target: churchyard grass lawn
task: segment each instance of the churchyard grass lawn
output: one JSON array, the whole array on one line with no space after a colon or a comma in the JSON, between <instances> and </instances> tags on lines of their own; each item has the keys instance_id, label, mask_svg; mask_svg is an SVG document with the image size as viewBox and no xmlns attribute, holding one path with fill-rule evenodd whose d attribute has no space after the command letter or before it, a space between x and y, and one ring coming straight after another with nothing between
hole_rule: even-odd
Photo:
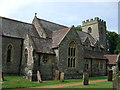
<instances>
[{"instance_id":1,"label":"churchyard grass lawn","mask_svg":"<svg viewBox=\"0 0 120 90\"><path fill-rule=\"evenodd\" d=\"M43 81L43 83L31 82L28 80L20 76L4 76L5 81L3 81L2 87L3 89L10 88L24 88L37 87L50 85L63 84L69 83L82 82L82 79L68 79L63 82L52 80L47 81ZM98 77L90 77L89 81L90 80L96 80L103 79L107 79L107 76L102 76ZM106 82L105 84L103 82L103 86L104 85L107 83L112 85L111 86L113 85L109 82ZM92 84L89 86L93 87L91 85L93 85L94 87L95 83ZM99 82L97 85L99 86Z\"/></svg>"}]
</instances>

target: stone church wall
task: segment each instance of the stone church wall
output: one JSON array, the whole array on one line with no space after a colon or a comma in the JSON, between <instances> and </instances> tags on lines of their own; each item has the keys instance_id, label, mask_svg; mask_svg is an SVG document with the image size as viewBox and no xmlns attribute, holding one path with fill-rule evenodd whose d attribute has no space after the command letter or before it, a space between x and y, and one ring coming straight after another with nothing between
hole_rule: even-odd
<instances>
[{"instance_id":1,"label":"stone church wall","mask_svg":"<svg viewBox=\"0 0 120 90\"><path fill-rule=\"evenodd\" d=\"M33 43L32 43L31 39L27 34L26 37L23 43L23 47L22 54L23 52L22 59L21 72L22 75L25 76L27 77L25 78L32 80L33 73L34 71L33 72L34 59L33 52L34 54L33 50L34 51ZM27 54L27 59L25 55L25 54Z\"/></svg>"},{"instance_id":2,"label":"stone church wall","mask_svg":"<svg viewBox=\"0 0 120 90\"><path fill-rule=\"evenodd\" d=\"M64 72L65 73L65 77L66 79L71 78L80 78L82 76L84 65L84 58L83 51L83 47L81 43L78 35L74 29L73 29L69 31L61 43L58 50L59 50L59 58L58 62L59 60L58 64L58 68L60 72ZM74 68L69 67L68 69L68 52L69 44L73 41L75 41L77 47L76 48L76 59L75 57L76 61L75 64L75 68Z\"/></svg>"},{"instance_id":3,"label":"stone church wall","mask_svg":"<svg viewBox=\"0 0 120 90\"><path fill-rule=\"evenodd\" d=\"M21 51L22 39L20 39L9 37L4 37L3 35L2 40L2 62L3 66L2 64L3 73L6 74L19 74L19 68L21 56ZM11 61L9 62L7 62L7 55L8 45L11 44L12 45L11 56Z\"/></svg>"},{"instance_id":4,"label":"stone church wall","mask_svg":"<svg viewBox=\"0 0 120 90\"><path fill-rule=\"evenodd\" d=\"M97 63L102 60L100 60L92 60L92 76L101 76L106 75L107 71L106 70L106 61L104 60L101 61L103 61L103 68L101 69L99 69L99 64Z\"/></svg>"},{"instance_id":5,"label":"stone church wall","mask_svg":"<svg viewBox=\"0 0 120 90\"><path fill-rule=\"evenodd\" d=\"M54 66L54 62L53 64L54 60L54 57L56 56L44 54L40 54L40 59L39 64L40 62L39 70L40 68L41 76L42 80L50 80L54 78L54 68L53 70Z\"/></svg>"}]
</instances>

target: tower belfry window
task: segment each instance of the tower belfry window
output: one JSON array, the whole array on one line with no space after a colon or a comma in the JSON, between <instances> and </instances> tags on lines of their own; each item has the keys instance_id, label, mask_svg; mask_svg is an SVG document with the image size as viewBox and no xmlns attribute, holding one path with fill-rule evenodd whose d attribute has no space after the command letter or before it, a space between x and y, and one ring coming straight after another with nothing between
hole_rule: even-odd
<instances>
[{"instance_id":1,"label":"tower belfry window","mask_svg":"<svg viewBox=\"0 0 120 90\"><path fill-rule=\"evenodd\" d=\"M88 29L88 33L92 33L92 28L90 26Z\"/></svg>"}]
</instances>

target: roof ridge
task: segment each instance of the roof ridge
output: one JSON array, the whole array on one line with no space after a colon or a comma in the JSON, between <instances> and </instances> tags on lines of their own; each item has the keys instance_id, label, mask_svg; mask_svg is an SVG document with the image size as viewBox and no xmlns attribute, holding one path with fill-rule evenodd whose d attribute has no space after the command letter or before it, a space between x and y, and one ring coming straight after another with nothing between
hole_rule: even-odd
<instances>
[{"instance_id":1,"label":"roof ridge","mask_svg":"<svg viewBox=\"0 0 120 90\"><path fill-rule=\"evenodd\" d=\"M53 22L43 19L41 19L37 17L37 19L41 20L54 24L65 27L67 28L67 26L60 24Z\"/></svg>"},{"instance_id":2,"label":"roof ridge","mask_svg":"<svg viewBox=\"0 0 120 90\"><path fill-rule=\"evenodd\" d=\"M96 39L90 34L84 31L79 31L78 29L78 33L79 32L85 33L89 35L96 41Z\"/></svg>"},{"instance_id":3,"label":"roof ridge","mask_svg":"<svg viewBox=\"0 0 120 90\"><path fill-rule=\"evenodd\" d=\"M0 18L1 18L13 21L22 23L32 25L31 23L26 22L14 19L5 17L0 16Z\"/></svg>"},{"instance_id":4,"label":"roof ridge","mask_svg":"<svg viewBox=\"0 0 120 90\"><path fill-rule=\"evenodd\" d=\"M70 27L66 27L68 28L65 28L54 31L52 32L56 32L61 31L66 29L70 29Z\"/></svg>"}]
</instances>

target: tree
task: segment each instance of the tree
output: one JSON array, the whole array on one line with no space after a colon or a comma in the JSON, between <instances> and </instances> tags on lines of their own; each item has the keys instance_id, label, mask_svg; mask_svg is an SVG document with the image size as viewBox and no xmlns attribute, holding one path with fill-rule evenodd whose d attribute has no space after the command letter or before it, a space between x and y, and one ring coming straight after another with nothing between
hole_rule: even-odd
<instances>
[{"instance_id":1,"label":"tree","mask_svg":"<svg viewBox=\"0 0 120 90\"><path fill-rule=\"evenodd\" d=\"M108 53L110 54L114 54L116 52L117 54L117 51L115 51L118 44L118 34L114 32L106 31L106 38L108 42L108 46L109 50ZM119 46L118 45L118 47L119 47Z\"/></svg>"},{"instance_id":2,"label":"tree","mask_svg":"<svg viewBox=\"0 0 120 90\"><path fill-rule=\"evenodd\" d=\"M82 31L82 29L81 25L78 25L74 28L77 30Z\"/></svg>"},{"instance_id":3,"label":"tree","mask_svg":"<svg viewBox=\"0 0 120 90\"><path fill-rule=\"evenodd\" d=\"M117 43L116 48L114 52L116 54L120 53L120 34L118 34Z\"/></svg>"}]
</instances>

